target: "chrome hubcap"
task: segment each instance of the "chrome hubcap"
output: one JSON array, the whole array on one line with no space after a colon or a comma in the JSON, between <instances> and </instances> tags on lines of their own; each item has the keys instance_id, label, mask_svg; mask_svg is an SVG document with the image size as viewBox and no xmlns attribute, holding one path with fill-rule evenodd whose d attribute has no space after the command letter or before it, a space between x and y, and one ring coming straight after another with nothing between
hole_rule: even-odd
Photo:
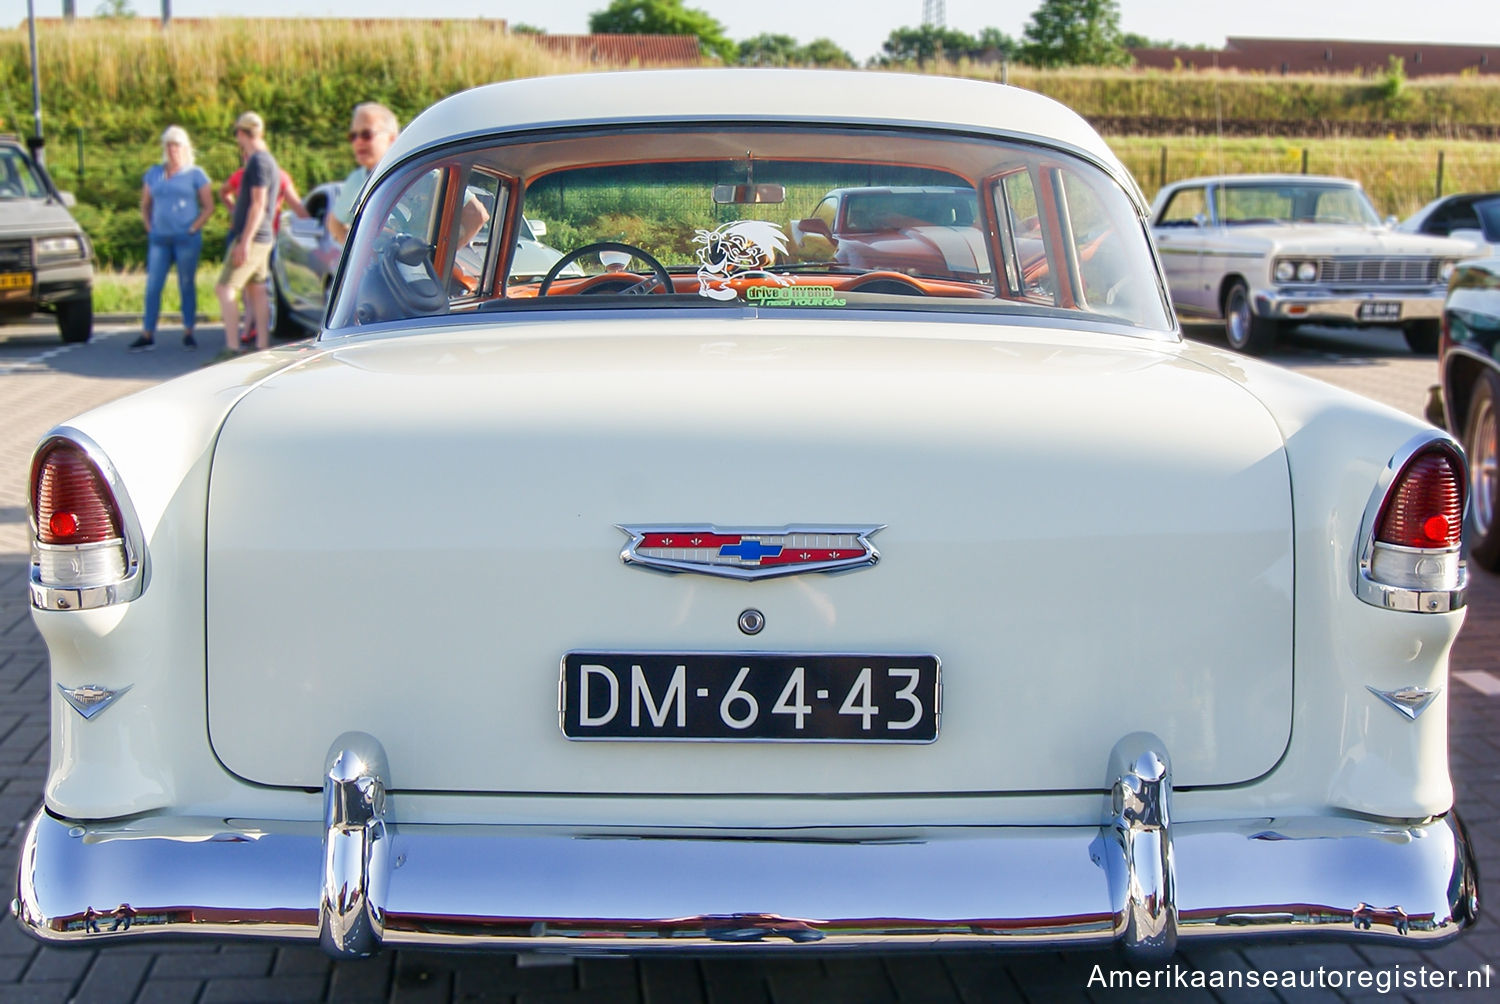
<instances>
[{"instance_id":1,"label":"chrome hubcap","mask_svg":"<svg viewBox=\"0 0 1500 1004\"><path fill-rule=\"evenodd\" d=\"M1250 314L1248 300L1241 291L1237 290L1231 293L1226 312L1228 339L1233 347L1240 347L1246 344L1250 322Z\"/></svg>"},{"instance_id":2,"label":"chrome hubcap","mask_svg":"<svg viewBox=\"0 0 1500 1004\"><path fill-rule=\"evenodd\" d=\"M1471 504L1475 530L1481 535L1487 534L1492 524L1497 489L1500 485L1500 458L1497 454L1496 416L1493 400L1487 398L1480 405L1471 422L1470 464Z\"/></svg>"}]
</instances>

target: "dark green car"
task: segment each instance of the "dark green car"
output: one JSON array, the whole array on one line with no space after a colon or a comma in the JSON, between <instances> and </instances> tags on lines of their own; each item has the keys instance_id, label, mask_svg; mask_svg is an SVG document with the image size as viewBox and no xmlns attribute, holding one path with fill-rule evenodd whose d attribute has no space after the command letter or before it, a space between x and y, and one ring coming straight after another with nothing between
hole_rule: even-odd
<instances>
[{"instance_id":1,"label":"dark green car","mask_svg":"<svg viewBox=\"0 0 1500 1004\"><path fill-rule=\"evenodd\" d=\"M13 136L0 135L0 323L24 319L41 309L56 314L63 342L87 342L92 333L92 247L86 235L68 211L73 202L72 194L59 191L46 171L34 161L22 143Z\"/></svg>"}]
</instances>

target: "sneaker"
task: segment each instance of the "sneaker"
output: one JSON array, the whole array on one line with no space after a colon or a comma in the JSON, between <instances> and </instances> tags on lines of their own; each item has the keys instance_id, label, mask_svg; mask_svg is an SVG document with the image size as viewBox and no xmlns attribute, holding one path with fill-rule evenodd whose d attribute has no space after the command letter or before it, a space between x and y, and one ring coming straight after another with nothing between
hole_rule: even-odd
<instances>
[{"instance_id":1,"label":"sneaker","mask_svg":"<svg viewBox=\"0 0 1500 1004\"><path fill-rule=\"evenodd\" d=\"M153 337L145 335L140 336L128 346L128 351L135 352L152 350L156 347Z\"/></svg>"},{"instance_id":2,"label":"sneaker","mask_svg":"<svg viewBox=\"0 0 1500 1004\"><path fill-rule=\"evenodd\" d=\"M196 350L198 346L195 338L192 332L186 332L183 337L182 344L184 349L189 351Z\"/></svg>"}]
</instances>

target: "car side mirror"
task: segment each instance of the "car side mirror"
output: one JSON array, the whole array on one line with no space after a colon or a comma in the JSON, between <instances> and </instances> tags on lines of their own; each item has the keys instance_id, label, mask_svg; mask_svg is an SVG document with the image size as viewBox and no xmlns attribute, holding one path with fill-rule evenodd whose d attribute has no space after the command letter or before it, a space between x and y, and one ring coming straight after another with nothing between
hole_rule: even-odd
<instances>
[{"instance_id":1,"label":"car side mirror","mask_svg":"<svg viewBox=\"0 0 1500 1004\"><path fill-rule=\"evenodd\" d=\"M76 207L76 199L74 194L70 191L59 191L59 196L63 206L70 209Z\"/></svg>"},{"instance_id":2,"label":"car side mirror","mask_svg":"<svg viewBox=\"0 0 1500 1004\"><path fill-rule=\"evenodd\" d=\"M1388 228L1393 228L1399 221L1397 216L1393 215L1388 215L1384 221L1384 225Z\"/></svg>"},{"instance_id":3,"label":"car side mirror","mask_svg":"<svg viewBox=\"0 0 1500 1004\"><path fill-rule=\"evenodd\" d=\"M817 236L832 242L834 238L829 226L824 220L816 218L809 218L797 221L796 226L804 236Z\"/></svg>"},{"instance_id":4,"label":"car side mirror","mask_svg":"<svg viewBox=\"0 0 1500 1004\"><path fill-rule=\"evenodd\" d=\"M544 221L530 218L526 218L533 235L537 238L545 237L547 233L547 227Z\"/></svg>"},{"instance_id":5,"label":"car side mirror","mask_svg":"<svg viewBox=\"0 0 1500 1004\"><path fill-rule=\"evenodd\" d=\"M1193 225L1199 228L1205 228L1208 224L1208 219L1205 213L1199 213L1194 215L1192 219Z\"/></svg>"}]
</instances>

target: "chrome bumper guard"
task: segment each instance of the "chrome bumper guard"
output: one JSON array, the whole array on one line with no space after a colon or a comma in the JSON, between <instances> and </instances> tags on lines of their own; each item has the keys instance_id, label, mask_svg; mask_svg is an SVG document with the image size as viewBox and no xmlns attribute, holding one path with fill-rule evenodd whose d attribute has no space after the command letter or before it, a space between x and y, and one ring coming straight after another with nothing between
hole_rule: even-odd
<instances>
[{"instance_id":1,"label":"chrome bumper guard","mask_svg":"<svg viewBox=\"0 0 1500 1004\"><path fill-rule=\"evenodd\" d=\"M1332 322L1379 325L1398 325L1410 321L1441 319L1446 293L1446 285L1427 289L1415 290L1407 288L1353 292L1334 290L1281 290L1272 293L1258 292L1253 297L1254 311L1258 316L1299 323ZM1361 320L1359 314L1361 305L1371 302L1397 302L1401 305L1399 318L1386 320Z\"/></svg>"},{"instance_id":2,"label":"chrome bumper guard","mask_svg":"<svg viewBox=\"0 0 1500 1004\"><path fill-rule=\"evenodd\" d=\"M1340 817L1174 824L1169 757L1157 737L1137 732L1121 740L1110 757L1106 800L1098 827L929 827L893 833L853 828L742 833L564 829L535 826L398 825L387 817L385 751L367 734L342 735L328 757L324 825L157 816L106 824L73 824L40 811L25 834L15 912L26 930L45 942L82 944L155 935L316 939L335 958L369 955L384 945L539 950L571 953L764 947L868 948L989 946L1032 949L1117 943L1142 961L1169 956L1182 938L1295 936L1376 939L1423 945L1450 939L1478 918L1477 875L1469 842L1455 814L1411 827Z\"/></svg>"}]
</instances>

